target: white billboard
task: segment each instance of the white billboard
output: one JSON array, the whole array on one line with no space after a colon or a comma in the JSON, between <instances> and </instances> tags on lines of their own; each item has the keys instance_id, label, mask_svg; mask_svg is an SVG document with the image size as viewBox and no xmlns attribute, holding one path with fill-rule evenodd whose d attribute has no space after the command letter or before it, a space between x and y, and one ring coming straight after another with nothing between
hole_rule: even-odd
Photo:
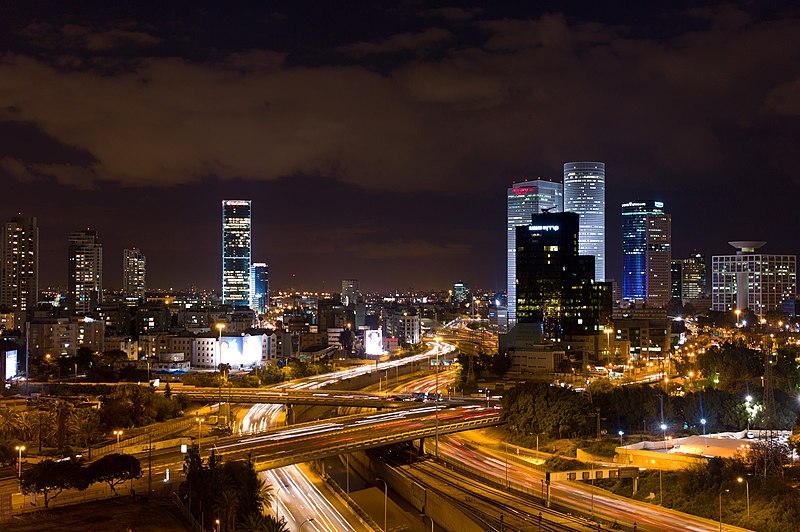
<instances>
[{"instance_id":1,"label":"white billboard","mask_svg":"<svg viewBox=\"0 0 800 532\"><path fill-rule=\"evenodd\" d=\"M222 337L220 341L220 363L230 365L232 369L240 369L246 367L251 367L261 363L262 355L262 336L252 336Z\"/></svg>"},{"instance_id":2,"label":"white billboard","mask_svg":"<svg viewBox=\"0 0 800 532\"><path fill-rule=\"evenodd\" d=\"M17 373L17 360L18 362L17 350L12 350L5 352L5 365L4 380L8 380L16 377Z\"/></svg>"},{"instance_id":3,"label":"white billboard","mask_svg":"<svg viewBox=\"0 0 800 532\"><path fill-rule=\"evenodd\" d=\"M378 329L376 330L369 330L365 331L365 351L367 355L381 355L384 353L382 337L382 330Z\"/></svg>"}]
</instances>

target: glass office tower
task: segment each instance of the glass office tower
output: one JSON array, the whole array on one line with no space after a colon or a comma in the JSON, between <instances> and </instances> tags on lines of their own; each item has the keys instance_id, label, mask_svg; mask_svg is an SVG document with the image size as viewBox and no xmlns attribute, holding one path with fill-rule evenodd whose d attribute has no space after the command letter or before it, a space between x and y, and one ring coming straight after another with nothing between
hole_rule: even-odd
<instances>
[{"instance_id":1,"label":"glass office tower","mask_svg":"<svg viewBox=\"0 0 800 532\"><path fill-rule=\"evenodd\" d=\"M563 198L564 212L576 212L580 216L579 239L579 254L584 255L591 255L595 257L595 281L605 281L605 163L599 162L569 162L564 164Z\"/></svg>"},{"instance_id":2,"label":"glass office tower","mask_svg":"<svg viewBox=\"0 0 800 532\"><path fill-rule=\"evenodd\" d=\"M671 215L664 213L664 202L653 201L629 202L622 205L623 231L623 301L646 303L653 307L665 307L671 298L672 292L671 247Z\"/></svg>"},{"instance_id":3,"label":"glass office tower","mask_svg":"<svg viewBox=\"0 0 800 532\"><path fill-rule=\"evenodd\" d=\"M561 183L538 179L515 184L507 190L507 293L508 325L510 329L516 322L516 227L530 224L533 214L541 213L545 209L552 212L563 212L563 188Z\"/></svg>"},{"instance_id":4,"label":"glass office tower","mask_svg":"<svg viewBox=\"0 0 800 532\"><path fill-rule=\"evenodd\" d=\"M251 269L251 300L250 307L259 314L263 314L267 312L269 303L269 280L268 265L265 263L253 263Z\"/></svg>"},{"instance_id":5,"label":"glass office tower","mask_svg":"<svg viewBox=\"0 0 800 532\"><path fill-rule=\"evenodd\" d=\"M238 306L250 306L251 281L251 200L222 200L222 280L223 304Z\"/></svg>"}]
</instances>

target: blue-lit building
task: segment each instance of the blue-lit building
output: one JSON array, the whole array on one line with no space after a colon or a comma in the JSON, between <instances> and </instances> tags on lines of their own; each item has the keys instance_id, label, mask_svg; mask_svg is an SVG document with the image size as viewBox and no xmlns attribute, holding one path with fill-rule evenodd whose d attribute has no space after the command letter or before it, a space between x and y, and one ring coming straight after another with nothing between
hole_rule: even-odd
<instances>
[{"instance_id":1,"label":"blue-lit building","mask_svg":"<svg viewBox=\"0 0 800 532\"><path fill-rule=\"evenodd\" d=\"M238 306L249 306L251 293L251 255L252 243L251 220L251 200L222 200L222 288L223 304Z\"/></svg>"},{"instance_id":2,"label":"blue-lit building","mask_svg":"<svg viewBox=\"0 0 800 532\"><path fill-rule=\"evenodd\" d=\"M267 263L253 263L251 267L251 308L260 314L266 313L269 305L269 272Z\"/></svg>"},{"instance_id":3,"label":"blue-lit building","mask_svg":"<svg viewBox=\"0 0 800 532\"><path fill-rule=\"evenodd\" d=\"M563 188L561 183L538 179L536 180L516 183L507 190L507 289L508 328L512 327L516 322L516 285L517 281L516 268L516 227L530 224L532 215L540 213L544 210L551 212L563 212Z\"/></svg>"},{"instance_id":4,"label":"blue-lit building","mask_svg":"<svg viewBox=\"0 0 800 532\"><path fill-rule=\"evenodd\" d=\"M595 259L595 270L594 277L595 281L605 281L605 163L599 162L569 162L563 164L563 211L578 213L580 218L579 235L579 254L584 255L592 255Z\"/></svg>"},{"instance_id":5,"label":"blue-lit building","mask_svg":"<svg viewBox=\"0 0 800 532\"><path fill-rule=\"evenodd\" d=\"M622 206L623 232L623 300L635 303L646 303L652 307L665 307L671 298L672 287L671 256L671 216L664 211L664 202L654 201L625 202Z\"/></svg>"}]
</instances>

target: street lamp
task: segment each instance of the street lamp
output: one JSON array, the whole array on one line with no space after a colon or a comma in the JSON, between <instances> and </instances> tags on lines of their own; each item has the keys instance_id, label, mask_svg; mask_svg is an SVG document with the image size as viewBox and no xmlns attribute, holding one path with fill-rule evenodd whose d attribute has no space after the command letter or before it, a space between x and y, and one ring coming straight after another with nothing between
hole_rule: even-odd
<instances>
[{"instance_id":1,"label":"street lamp","mask_svg":"<svg viewBox=\"0 0 800 532\"><path fill-rule=\"evenodd\" d=\"M667 425L663 423L662 423L660 426L663 432L664 442L664 448L666 451L667 445L666 433Z\"/></svg>"},{"instance_id":2,"label":"street lamp","mask_svg":"<svg viewBox=\"0 0 800 532\"><path fill-rule=\"evenodd\" d=\"M703 429L703 434L705 437L706 431L706 422L707 422L705 418L702 418L700 421L701 424Z\"/></svg>"},{"instance_id":3,"label":"street lamp","mask_svg":"<svg viewBox=\"0 0 800 532\"><path fill-rule=\"evenodd\" d=\"M740 309L736 309L734 312L736 316L736 326L739 327L740 325L740 316L742 312Z\"/></svg>"},{"instance_id":4,"label":"street lamp","mask_svg":"<svg viewBox=\"0 0 800 532\"><path fill-rule=\"evenodd\" d=\"M223 330L226 327L224 323L217 323L216 326L219 332L219 338L221 341L221 335Z\"/></svg>"},{"instance_id":5,"label":"street lamp","mask_svg":"<svg viewBox=\"0 0 800 532\"><path fill-rule=\"evenodd\" d=\"M620 440L620 446L624 445L623 444L623 439L624 431L620 430L619 429L618 433Z\"/></svg>"},{"instance_id":6,"label":"street lamp","mask_svg":"<svg viewBox=\"0 0 800 532\"><path fill-rule=\"evenodd\" d=\"M660 501L660 505L663 506L663 491L662 474L662 470L659 466L658 470L659 472L659 483ZM655 465L656 461L653 459L652 461L651 459L651 464Z\"/></svg>"},{"instance_id":7,"label":"street lamp","mask_svg":"<svg viewBox=\"0 0 800 532\"><path fill-rule=\"evenodd\" d=\"M276 504L276 518L280 519L279 512L279 506L280 502L279 495L282 489L288 488L288 484L281 484L278 489L275 496Z\"/></svg>"},{"instance_id":8,"label":"street lamp","mask_svg":"<svg viewBox=\"0 0 800 532\"><path fill-rule=\"evenodd\" d=\"M117 441L117 446L119 449L120 442L120 438L123 433L123 430L119 429L120 430L114 430L113 433L116 437Z\"/></svg>"},{"instance_id":9,"label":"street lamp","mask_svg":"<svg viewBox=\"0 0 800 532\"><path fill-rule=\"evenodd\" d=\"M434 523L433 518L424 513L421 514L421 515L423 522L423 526L424 524L424 519L427 518L430 520L431 524L431 532L434 532Z\"/></svg>"},{"instance_id":10,"label":"street lamp","mask_svg":"<svg viewBox=\"0 0 800 532\"><path fill-rule=\"evenodd\" d=\"M307 523L315 521L314 520L313 516L303 521L298 528L298 532L301 530L303 525Z\"/></svg>"},{"instance_id":11,"label":"street lamp","mask_svg":"<svg viewBox=\"0 0 800 532\"><path fill-rule=\"evenodd\" d=\"M749 434L750 426L750 404L753 400L753 398L751 395L747 395L745 399L746 403L747 430Z\"/></svg>"},{"instance_id":12,"label":"street lamp","mask_svg":"<svg viewBox=\"0 0 800 532\"><path fill-rule=\"evenodd\" d=\"M610 359L610 335L613 331L613 329L609 327L607 327L602 331L606 334L607 338L606 356Z\"/></svg>"},{"instance_id":13,"label":"street lamp","mask_svg":"<svg viewBox=\"0 0 800 532\"><path fill-rule=\"evenodd\" d=\"M380 481L384 483L384 523L383 530L386 531L387 529L387 518L388 496L388 485L385 480L376 477L375 481Z\"/></svg>"},{"instance_id":14,"label":"street lamp","mask_svg":"<svg viewBox=\"0 0 800 532\"><path fill-rule=\"evenodd\" d=\"M722 497L723 491L719 491L719 532L722 532ZM725 492L729 492L729 489L726 489Z\"/></svg>"},{"instance_id":15,"label":"street lamp","mask_svg":"<svg viewBox=\"0 0 800 532\"><path fill-rule=\"evenodd\" d=\"M200 417L196 417L195 420L198 424L198 452L200 452L201 446L201 425L205 420L204 418Z\"/></svg>"},{"instance_id":16,"label":"street lamp","mask_svg":"<svg viewBox=\"0 0 800 532\"><path fill-rule=\"evenodd\" d=\"M21 466L22 452L26 450L26 447L23 445L17 445L19 446L15 446L15 450L18 451L18 478L21 479Z\"/></svg>"},{"instance_id":17,"label":"street lamp","mask_svg":"<svg viewBox=\"0 0 800 532\"><path fill-rule=\"evenodd\" d=\"M436 365L435 382L435 408L436 406L435 415L435 457L438 461L439 433L438 434L439 427L439 376L439 353L441 349L440 342L441 338L437 337Z\"/></svg>"},{"instance_id":18,"label":"street lamp","mask_svg":"<svg viewBox=\"0 0 800 532\"><path fill-rule=\"evenodd\" d=\"M738 477L737 480L740 484L744 482L746 486L746 492L747 510L747 514L748 520L750 517L750 510L749 489L749 481L748 481L742 477Z\"/></svg>"}]
</instances>

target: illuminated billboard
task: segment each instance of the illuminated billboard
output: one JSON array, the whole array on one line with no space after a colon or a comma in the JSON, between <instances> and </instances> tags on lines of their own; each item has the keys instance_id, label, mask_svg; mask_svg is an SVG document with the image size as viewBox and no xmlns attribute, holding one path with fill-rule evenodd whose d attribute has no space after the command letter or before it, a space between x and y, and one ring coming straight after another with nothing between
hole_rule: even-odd
<instances>
[{"instance_id":1,"label":"illuminated billboard","mask_svg":"<svg viewBox=\"0 0 800 532\"><path fill-rule=\"evenodd\" d=\"M369 330L365 331L365 351L367 355L380 355L384 352L383 348L382 333L381 329Z\"/></svg>"},{"instance_id":2,"label":"illuminated billboard","mask_svg":"<svg viewBox=\"0 0 800 532\"><path fill-rule=\"evenodd\" d=\"M7 380L15 378L17 374L17 362L18 358L17 354L17 350L11 350L6 352L5 353L5 363L4 380Z\"/></svg>"},{"instance_id":3,"label":"illuminated billboard","mask_svg":"<svg viewBox=\"0 0 800 532\"><path fill-rule=\"evenodd\" d=\"M262 336L250 336L222 337L220 341L220 363L230 365L232 369L239 369L245 367L252 367L261 363L262 353Z\"/></svg>"}]
</instances>

